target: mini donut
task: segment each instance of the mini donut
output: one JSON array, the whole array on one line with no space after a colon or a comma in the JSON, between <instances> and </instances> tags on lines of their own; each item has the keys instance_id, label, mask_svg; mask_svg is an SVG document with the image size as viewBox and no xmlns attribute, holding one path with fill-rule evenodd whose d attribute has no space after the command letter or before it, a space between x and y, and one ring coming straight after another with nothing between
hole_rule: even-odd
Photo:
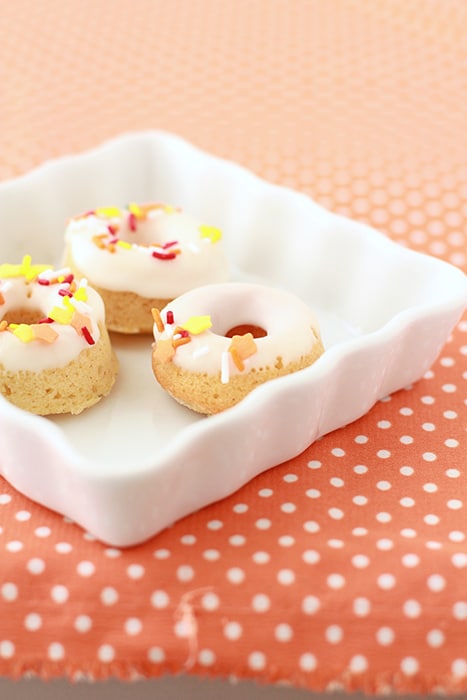
<instances>
[{"instance_id":1,"label":"mini donut","mask_svg":"<svg viewBox=\"0 0 467 700\"><path fill-rule=\"evenodd\" d=\"M191 291L174 300L161 311L154 310L152 366L157 381L177 401L195 411L204 414L215 414L236 404L257 386L267 381L299 370L315 362L324 351L316 318L304 302L288 292L256 284L231 282L222 284L204 286Z\"/></svg>"},{"instance_id":2,"label":"mini donut","mask_svg":"<svg viewBox=\"0 0 467 700\"><path fill-rule=\"evenodd\" d=\"M98 401L110 392L116 378L118 366L105 325L105 312L102 298L83 281L78 285L69 269L53 270L49 265L32 265L30 256L24 256L21 264L0 264L0 391L7 400L19 407L35 414L44 415L68 413L77 414Z\"/></svg>"},{"instance_id":3,"label":"mini donut","mask_svg":"<svg viewBox=\"0 0 467 700\"><path fill-rule=\"evenodd\" d=\"M84 276L103 298L105 304L107 329L126 333L151 333L153 323L150 310L154 307L161 309L172 299L197 286L225 281L228 277L228 266L221 242L221 230L202 224L171 205L152 203L148 204L131 204L126 208L99 208L70 220L65 233L66 247L65 262L79 278Z\"/></svg>"}]
</instances>

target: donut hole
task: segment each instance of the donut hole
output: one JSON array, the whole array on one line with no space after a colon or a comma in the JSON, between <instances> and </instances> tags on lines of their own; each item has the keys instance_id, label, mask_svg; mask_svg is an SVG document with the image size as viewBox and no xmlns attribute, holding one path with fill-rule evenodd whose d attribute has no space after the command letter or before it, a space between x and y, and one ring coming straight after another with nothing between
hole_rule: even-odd
<instances>
[{"instance_id":1,"label":"donut hole","mask_svg":"<svg viewBox=\"0 0 467 700\"><path fill-rule=\"evenodd\" d=\"M267 331L260 326L254 324L245 324L240 324L235 326L231 328L226 332L224 334L225 337L232 338L236 335L244 335L250 332L253 338L261 338L267 336Z\"/></svg>"},{"instance_id":2,"label":"donut hole","mask_svg":"<svg viewBox=\"0 0 467 700\"><path fill-rule=\"evenodd\" d=\"M1 318L1 320L5 321L9 324L35 324L44 318L44 313L40 309L34 308L14 308L7 311Z\"/></svg>"}]
</instances>

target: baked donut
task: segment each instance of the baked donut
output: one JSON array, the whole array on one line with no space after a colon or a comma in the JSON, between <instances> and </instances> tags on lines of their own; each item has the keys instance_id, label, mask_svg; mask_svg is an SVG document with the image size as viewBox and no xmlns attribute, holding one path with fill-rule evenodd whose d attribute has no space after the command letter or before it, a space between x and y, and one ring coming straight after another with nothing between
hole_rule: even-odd
<instances>
[{"instance_id":1,"label":"baked donut","mask_svg":"<svg viewBox=\"0 0 467 700\"><path fill-rule=\"evenodd\" d=\"M213 414L235 405L258 385L270 380L299 370L313 363L324 351L316 319L304 302L288 292L255 284L231 282L200 287L177 298L161 311L153 309L155 342L153 346L152 361L153 372L160 385L180 403L200 413Z\"/></svg>"},{"instance_id":2,"label":"baked donut","mask_svg":"<svg viewBox=\"0 0 467 700\"><path fill-rule=\"evenodd\" d=\"M131 204L126 208L99 208L72 219L66 229L66 263L78 277L84 276L103 298L106 309L106 321L108 329L125 333L151 332L153 323L151 313L153 307L161 309L172 299L197 286L225 281L228 277L228 264L222 248L220 229L202 224L172 206L156 203L146 204Z\"/></svg>"},{"instance_id":3,"label":"baked donut","mask_svg":"<svg viewBox=\"0 0 467 700\"><path fill-rule=\"evenodd\" d=\"M69 269L55 270L46 265L32 265L30 256L25 256L21 264L0 264L0 391L11 403L30 412L41 415L68 413L77 414L109 393L114 383L118 368L116 356L112 350L105 324L104 304L98 294L83 281L78 285Z\"/></svg>"}]
</instances>

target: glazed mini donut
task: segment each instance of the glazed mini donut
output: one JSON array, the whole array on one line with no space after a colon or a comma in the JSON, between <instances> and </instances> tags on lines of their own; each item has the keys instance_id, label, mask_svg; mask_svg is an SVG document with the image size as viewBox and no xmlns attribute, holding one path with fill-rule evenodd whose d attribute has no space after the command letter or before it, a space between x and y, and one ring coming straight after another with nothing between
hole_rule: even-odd
<instances>
[{"instance_id":1,"label":"glazed mini donut","mask_svg":"<svg viewBox=\"0 0 467 700\"><path fill-rule=\"evenodd\" d=\"M205 414L217 413L234 405L261 383L301 369L313 363L324 351L316 318L302 300L288 292L255 284L231 282L200 287L177 298L161 311L154 309L154 342L152 357L153 372L160 385L179 402L195 411Z\"/></svg>"},{"instance_id":2,"label":"glazed mini donut","mask_svg":"<svg viewBox=\"0 0 467 700\"><path fill-rule=\"evenodd\" d=\"M217 228L201 224L178 209L164 204L153 203L149 204L131 204L126 208L99 208L71 220L66 231L66 263L78 277L84 276L105 300L107 329L128 333L152 332L151 308L162 308L172 299L197 286L225 281L228 277L228 266L221 242L221 232Z\"/></svg>"},{"instance_id":3,"label":"glazed mini donut","mask_svg":"<svg viewBox=\"0 0 467 700\"><path fill-rule=\"evenodd\" d=\"M95 403L110 392L117 374L117 359L111 347L105 324L104 304L98 294L83 281L78 285L69 269L55 270L46 265L32 265L30 256L25 256L21 264L0 264L0 392L12 403L30 412L41 415L68 413L76 414Z\"/></svg>"}]
</instances>

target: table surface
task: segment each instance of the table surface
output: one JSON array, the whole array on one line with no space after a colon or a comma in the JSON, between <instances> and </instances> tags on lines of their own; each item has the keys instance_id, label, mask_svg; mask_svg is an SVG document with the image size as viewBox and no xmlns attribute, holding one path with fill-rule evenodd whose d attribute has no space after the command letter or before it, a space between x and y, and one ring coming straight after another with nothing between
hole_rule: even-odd
<instances>
[{"instance_id":1,"label":"table surface","mask_svg":"<svg viewBox=\"0 0 467 700\"><path fill-rule=\"evenodd\" d=\"M142 545L125 550L105 546L60 515L29 501L0 478L0 675L13 679L31 673L41 677L147 679L186 671L197 677L255 679L265 684L286 681L296 688L458 693L467 689L466 394L467 364L467 318L463 316L433 366L418 383L380 401L362 419L319 440L298 457L260 475L232 496L189 516ZM462 0L188 0L44 0L40 3L16 0L0 7L0 179L16 177L50 158L82 151L123 132L150 129L170 130L213 153L241 163L268 180L299 190L332 210L370 224L401 245L434 255L467 271L467 33L467 4Z\"/></svg>"}]
</instances>

